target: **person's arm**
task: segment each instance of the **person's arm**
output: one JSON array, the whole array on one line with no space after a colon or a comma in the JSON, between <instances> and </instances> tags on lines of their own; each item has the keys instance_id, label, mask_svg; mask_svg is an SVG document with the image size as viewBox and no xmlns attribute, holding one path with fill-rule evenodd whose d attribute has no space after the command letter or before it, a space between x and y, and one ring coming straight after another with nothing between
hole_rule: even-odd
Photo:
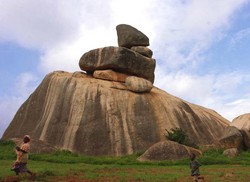
<instances>
[{"instance_id":1,"label":"person's arm","mask_svg":"<svg viewBox=\"0 0 250 182\"><path fill-rule=\"evenodd\" d=\"M16 149L18 151L23 153L27 153L27 151L26 151L21 148L17 146Z\"/></svg>"},{"instance_id":2,"label":"person's arm","mask_svg":"<svg viewBox=\"0 0 250 182\"><path fill-rule=\"evenodd\" d=\"M17 157L16 162L20 162L21 156L22 158L22 152L18 151L17 151L16 155L17 153Z\"/></svg>"}]
</instances>

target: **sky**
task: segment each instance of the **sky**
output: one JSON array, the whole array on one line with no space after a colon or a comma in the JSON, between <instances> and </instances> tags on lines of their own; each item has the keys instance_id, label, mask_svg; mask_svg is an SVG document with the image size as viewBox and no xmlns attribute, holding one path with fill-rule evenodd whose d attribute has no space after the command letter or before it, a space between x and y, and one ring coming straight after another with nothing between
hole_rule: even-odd
<instances>
[{"instance_id":1,"label":"sky","mask_svg":"<svg viewBox=\"0 0 250 182\"><path fill-rule=\"evenodd\" d=\"M0 0L0 138L6 129L17 111L37 87L46 75L53 71L62 70L70 72L80 71L78 64L81 56L92 49L110 46L118 46L116 26L120 24L129 24L144 33L149 38L150 44L149 48L153 51L153 57L156 61L155 78L154 86L191 103L212 109L230 121L241 114L250 113L250 0L135 0L94 0L69 0L24 0L20 1L12 0Z\"/></svg>"}]
</instances>

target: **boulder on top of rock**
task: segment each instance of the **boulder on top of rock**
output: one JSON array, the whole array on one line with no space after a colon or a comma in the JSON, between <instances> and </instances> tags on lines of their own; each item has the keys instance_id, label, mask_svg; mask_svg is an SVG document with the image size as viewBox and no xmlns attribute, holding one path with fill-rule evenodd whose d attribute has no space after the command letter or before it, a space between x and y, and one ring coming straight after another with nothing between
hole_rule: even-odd
<instances>
[{"instance_id":1,"label":"boulder on top of rock","mask_svg":"<svg viewBox=\"0 0 250 182\"><path fill-rule=\"evenodd\" d=\"M156 143L152 146L143 154L138 158L137 159L137 160L142 161L153 161L172 160L176 160L184 158L189 158L190 154L193 153L197 156L199 156L202 154L201 151L198 150L191 147L186 146L172 141L164 141Z\"/></svg>"},{"instance_id":2,"label":"boulder on top of rock","mask_svg":"<svg viewBox=\"0 0 250 182\"><path fill-rule=\"evenodd\" d=\"M221 147L227 149L232 148L236 148L241 149L243 146L243 137L241 133L236 127L232 126L229 126L225 128L223 136L219 139L219 142Z\"/></svg>"},{"instance_id":3,"label":"boulder on top of rock","mask_svg":"<svg viewBox=\"0 0 250 182\"><path fill-rule=\"evenodd\" d=\"M116 27L118 39L118 45L121 47L125 47L130 48L133 46L149 46L149 38L144 34L140 31L133 27L129 25L123 24L119 24L121 25L117 25Z\"/></svg>"},{"instance_id":4,"label":"boulder on top of rock","mask_svg":"<svg viewBox=\"0 0 250 182\"><path fill-rule=\"evenodd\" d=\"M132 50L141 54L147 57L152 58L153 53L152 50L149 49L149 48L142 46L135 46L131 47L131 49Z\"/></svg>"},{"instance_id":5,"label":"boulder on top of rock","mask_svg":"<svg viewBox=\"0 0 250 182\"><path fill-rule=\"evenodd\" d=\"M153 87L153 84L149 81L145 79L138 77L134 76L130 76L128 77L127 77L125 81L125 85L126 85L128 90L132 90L131 91L140 93L143 92L150 92Z\"/></svg>"},{"instance_id":6,"label":"boulder on top of rock","mask_svg":"<svg viewBox=\"0 0 250 182\"><path fill-rule=\"evenodd\" d=\"M136 52L126 48L121 47L117 47L109 46L111 47L106 47L92 50L86 53L80 58L79 65L81 69L87 72L93 72L96 70L102 70L111 69L118 72L136 76L144 78L152 82L153 84L154 80L155 60L156 59L148 58Z\"/></svg>"}]
</instances>

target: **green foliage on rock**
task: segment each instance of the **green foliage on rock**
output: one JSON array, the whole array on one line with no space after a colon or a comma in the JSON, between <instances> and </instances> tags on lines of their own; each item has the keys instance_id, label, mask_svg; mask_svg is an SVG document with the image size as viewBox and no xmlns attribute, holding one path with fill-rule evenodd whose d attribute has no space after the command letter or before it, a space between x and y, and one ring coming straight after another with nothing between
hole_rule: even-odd
<instances>
[{"instance_id":1,"label":"green foliage on rock","mask_svg":"<svg viewBox=\"0 0 250 182\"><path fill-rule=\"evenodd\" d=\"M167 135L166 133L165 135L168 140L174 141L181 144L185 144L187 139L187 136L185 132L180 128L172 128L172 130L171 128L169 132L166 128Z\"/></svg>"},{"instance_id":2,"label":"green foliage on rock","mask_svg":"<svg viewBox=\"0 0 250 182\"><path fill-rule=\"evenodd\" d=\"M180 128L172 128L172 130L171 128L169 132L167 129L165 129L167 133L165 134L166 138L167 139L171 141L173 141L187 146L195 148L198 148L198 146L194 143L190 141L186 133Z\"/></svg>"}]
</instances>

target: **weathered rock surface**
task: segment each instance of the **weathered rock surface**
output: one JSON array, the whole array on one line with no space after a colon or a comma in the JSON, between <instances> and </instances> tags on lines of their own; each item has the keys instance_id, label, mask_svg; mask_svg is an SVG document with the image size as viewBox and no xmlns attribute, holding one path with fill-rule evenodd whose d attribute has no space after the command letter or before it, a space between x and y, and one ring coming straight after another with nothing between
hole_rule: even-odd
<instances>
[{"instance_id":1,"label":"weathered rock surface","mask_svg":"<svg viewBox=\"0 0 250 182\"><path fill-rule=\"evenodd\" d=\"M229 122L214 111L200 106L189 103L179 98L173 96L155 87L148 93L136 93L126 90L114 88L123 87L121 82L114 82L94 78L90 75L78 72L74 73L60 72L54 72L47 75L42 82L19 109L9 126L3 135L3 139L14 138L21 138L28 133L33 140L40 140L53 146L77 152L88 155L109 155L118 156L146 150L155 143L165 140L165 129L169 130L178 127L182 128L193 142L197 144L209 144L221 137L225 127L229 125Z\"/></svg>"},{"instance_id":2,"label":"weathered rock surface","mask_svg":"<svg viewBox=\"0 0 250 182\"><path fill-rule=\"evenodd\" d=\"M134 76L130 76L126 78L125 83L126 86L128 90L132 90L131 91L140 93L143 92L150 92L153 87L153 84L149 81L145 79L138 77Z\"/></svg>"},{"instance_id":3,"label":"weathered rock surface","mask_svg":"<svg viewBox=\"0 0 250 182\"><path fill-rule=\"evenodd\" d=\"M223 135L219 140L219 142L222 148L228 149L231 148L236 148L241 149L243 146L243 137L240 131L236 127L232 126L228 126L227 128L226 126L224 133L223 131Z\"/></svg>"},{"instance_id":4,"label":"weathered rock surface","mask_svg":"<svg viewBox=\"0 0 250 182\"><path fill-rule=\"evenodd\" d=\"M154 81L155 59L149 58L129 49L121 47L115 47L109 46L111 47L106 47L92 50L86 53L80 58L79 65L81 69L82 70L88 72L93 72L96 70L104 70L111 69L114 71L144 78L154 83Z\"/></svg>"},{"instance_id":5,"label":"weathered rock surface","mask_svg":"<svg viewBox=\"0 0 250 182\"><path fill-rule=\"evenodd\" d=\"M243 137L243 148L246 149L250 149L250 131L246 129L241 129L240 131Z\"/></svg>"},{"instance_id":6,"label":"weathered rock surface","mask_svg":"<svg viewBox=\"0 0 250 182\"><path fill-rule=\"evenodd\" d=\"M145 153L140 156L137 160L142 161L153 161L172 160L176 160L184 158L189 158L189 157L193 152L196 156L200 156L202 154L199 150L183 145L176 142L170 141L161 141L163 142L159 142L150 147Z\"/></svg>"},{"instance_id":7,"label":"weathered rock surface","mask_svg":"<svg viewBox=\"0 0 250 182\"><path fill-rule=\"evenodd\" d=\"M113 81L125 82L126 79L129 75L124 74L116 72L112 70L96 70L95 72L94 70L93 77L106 80Z\"/></svg>"},{"instance_id":8,"label":"weathered rock surface","mask_svg":"<svg viewBox=\"0 0 250 182\"><path fill-rule=\"evenodd\" d=\"M133 46L149 46L149 38L144 34L140 31L133 27L129 25L123 24L119 24L121 25L117 25L116 29L117 31L118 41L118 45L121 47L125 47L130 48Z\"/></svg>"},{"instance_id":9,"label":"weathered rock surface","mask_svg":"<svg viewBox=\"0 0 250 182\"><path fill-rule=\"evenodd\" d=\"M132 50L141 54L144 56L151 58L153 54L152 50L149 49L149 48L142 46L135 46L131 47L131 49Z\"/></svg>"},{"instance_id":10,"label":"weathered rock surface","mask_svg":"<svg viewBox=\"0 0 250 182\"><path fill-rule=\"evenodd\" d=\"M241 115L233 119L232 124L231 122L231 126L235 126L236 127L239 129L246 129L250 131L250 113L246 113L246 114Z\"/></svg>"}]
</instances>

